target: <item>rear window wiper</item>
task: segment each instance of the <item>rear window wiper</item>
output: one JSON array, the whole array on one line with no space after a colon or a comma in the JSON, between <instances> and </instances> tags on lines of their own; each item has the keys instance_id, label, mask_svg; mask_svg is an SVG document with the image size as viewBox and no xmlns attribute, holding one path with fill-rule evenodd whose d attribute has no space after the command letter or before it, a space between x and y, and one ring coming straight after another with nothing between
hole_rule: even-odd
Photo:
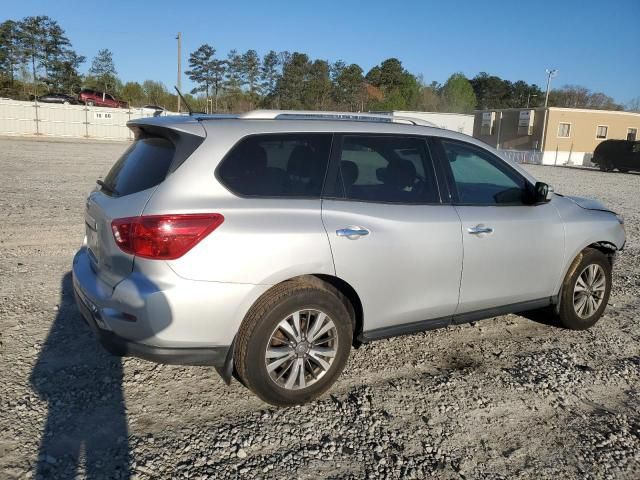
<instances>
[{"instance_id":1,"label":"rear window wiper","mask_svg":"<svg viewBox=\"0 0 640 480\"><path fill-rule=\"evenodd\" d=\"M101 188L109 193L114 196L120 196L117 190L109 185L103 181L99 179L95 181Z\"/></svg>"}]
</instances>

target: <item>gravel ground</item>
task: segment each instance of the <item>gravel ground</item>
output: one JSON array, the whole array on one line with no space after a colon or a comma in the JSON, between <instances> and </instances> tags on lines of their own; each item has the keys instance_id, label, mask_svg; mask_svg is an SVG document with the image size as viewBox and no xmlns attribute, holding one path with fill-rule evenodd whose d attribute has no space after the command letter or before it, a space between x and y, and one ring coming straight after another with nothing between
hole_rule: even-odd
<instances>
[{"instance_id":1,"label":"gravel ground","mask_svg":"<svg viewBox=\"0 0 640 480\"><path fill-rule=\"evenodd\" d=\"M569 168L527 167L535 176L554 185L559 192L599 198L626 217L628 243L615 268L613 293L605 317L589 332L567 332L535 316L510 315L468 325L372 343L353 352L344 374L326 396L309 405L278 410L262 403L236 382L226 387L213 369L158 365L138 360L111 357L100 348L82 322L69 293L69 270L72 256L82 239L84 198L98 175L104 175L126 143L58 142L0 138L0 209L2 217L0 240L0 478L30 478L426 478L467 479L530 478L640 478L640 328L638 321L640 282L640 176Z\"/></svg>"}]
</instances>

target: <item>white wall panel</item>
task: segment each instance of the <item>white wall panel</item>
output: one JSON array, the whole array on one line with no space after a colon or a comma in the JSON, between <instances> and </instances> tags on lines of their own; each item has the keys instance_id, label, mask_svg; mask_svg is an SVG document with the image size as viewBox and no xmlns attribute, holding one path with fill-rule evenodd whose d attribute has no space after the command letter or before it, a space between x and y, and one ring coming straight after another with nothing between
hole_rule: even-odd
<instances>
[{"instance_id":1,"label":"white wall panel","mask_svg":"<svg viewBox=\"0 0 640 480\"><path fill-rule=\"evenodd\" d=\"M0 99L0 135L25 135L125 140L133 138L131 132L126 126L126 122L132 119L153 116L153 111L148 109L124 109L95 107L87 107L83 105L64 105ZM166 111L163 115L174 114Z\"/></svg>"}]
</instances>

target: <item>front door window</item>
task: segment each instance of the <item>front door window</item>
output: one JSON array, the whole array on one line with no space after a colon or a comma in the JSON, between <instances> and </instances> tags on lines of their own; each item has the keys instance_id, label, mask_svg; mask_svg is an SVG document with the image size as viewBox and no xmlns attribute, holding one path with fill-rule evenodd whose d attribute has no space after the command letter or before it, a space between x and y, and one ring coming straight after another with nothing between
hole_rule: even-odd
<instances>
[{"instance_id":1,"label":"front door window","mask_svg":"<svg viewBox=\"0 0 640 480\"><path fill-rule=\"evenodd\" d=\"M468 205L525 205L526 183L524 178L519 175L503 162L481 149L465 143L443 140L443 145L453 178L453 182L457 193L457 203Z\"/></svg>"}]
</instances>

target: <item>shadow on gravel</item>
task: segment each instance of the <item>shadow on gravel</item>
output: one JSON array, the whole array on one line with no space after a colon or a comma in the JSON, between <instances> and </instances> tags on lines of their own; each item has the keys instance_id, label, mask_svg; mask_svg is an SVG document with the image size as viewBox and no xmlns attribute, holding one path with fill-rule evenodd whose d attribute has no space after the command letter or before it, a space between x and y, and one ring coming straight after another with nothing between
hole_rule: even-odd
<instances>
[{"instance_id":1,"label":"shadow on gravel","mask_svg":"<svg viewBox=\"0 0 640 480\"><path fill-rule=\"evenodd\" d=\"M560 324L554 315L550 307L545 308L521 312L519 312L516 314L533 321L544 325L553 327L562 328Z\"/></svg>"},{"instance_id":2,"label":"shadow on gravel","mask_svg":"<svg viewBox=\"0 0 640 480\"><path fill-rule=\"evenodd\" d=\"M88 478L125 479L130 477L130 459L126 413L122 389L123 371L121 359L107 353L99 344L77 310L73 296L71 272L62 277L59 309L30 378L33 389L42 399L48 401L48 414L42 434L36 468L36 479L52 478L71 479L80 476Z\"/></svg>"}]
</instances>

